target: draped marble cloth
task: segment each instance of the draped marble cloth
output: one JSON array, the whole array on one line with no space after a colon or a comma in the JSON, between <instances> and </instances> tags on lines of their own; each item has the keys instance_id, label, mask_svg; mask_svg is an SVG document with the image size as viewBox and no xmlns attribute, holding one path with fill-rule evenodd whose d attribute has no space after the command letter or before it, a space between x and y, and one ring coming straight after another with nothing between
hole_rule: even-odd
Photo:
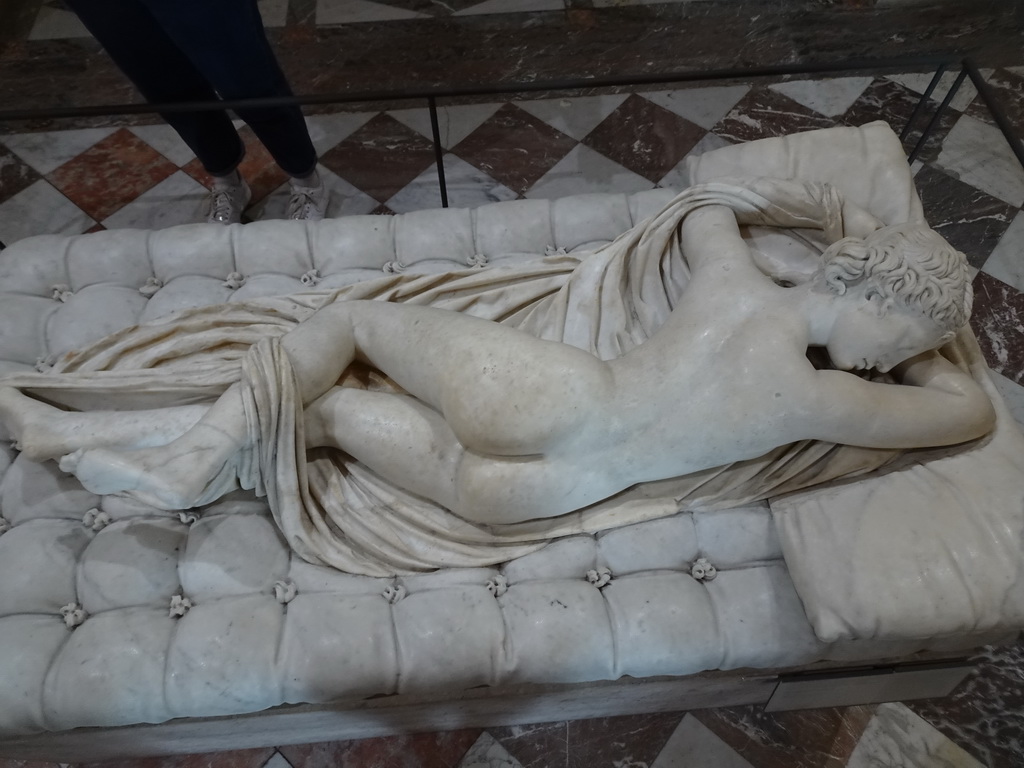
<instances>
[{"instance_id":1,"label":"draped marble cloth","mask_svg":"<svg viewBox=\"0 0 1024 768\"><path fill-rule=\"evenodd\" d=\"M868 472L891 462L898 452L805 441L780 447L761 457L666 480L640 484L590 507L558 517L505 525L473 524L434 503L401 490L338 450L305 449L302 412L292 369L278 339L324 304L342 300L369 299L435 306L484 318L590 351L603 360L618 357L654 333L683 296L690 272L678 238L682 219L693 209L712 204L729 206L744 223L823 231L828 242L842 237L841 199L830 186L807 183L799 194L762 196L756 180L741 187L723 183L703 184L681 193L659 213L591 254L552 256L516 266L460 271L442 275L394 275L333 290L194 309L111 335L88 348L64 356L48 374L17 374L5 382L71 408L146 408L211 401L235 382L241 382L252 445L209 486L206 502L240 484L266 496L274 516L291 547L304 559L354 573L381 576L453 566L480 566L507 561L540 548L551 539L670 515L682 510L735 506L837 478ZM338 384L401 391L381 374L352 366Z\"/></svg>"}]
</instances>

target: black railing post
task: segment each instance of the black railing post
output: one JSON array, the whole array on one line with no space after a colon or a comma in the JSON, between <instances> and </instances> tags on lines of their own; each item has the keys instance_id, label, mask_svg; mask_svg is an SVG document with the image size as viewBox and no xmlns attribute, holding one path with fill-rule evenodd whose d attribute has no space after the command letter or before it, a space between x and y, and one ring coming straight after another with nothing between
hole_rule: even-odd
<instances>
[{"instance_id":1,"label":"black railing post","mask_svg":"<svg viewBox=\"0 0 1024 768\"><path fill-rule=\"evenodd\" d=\"M438 181L442 207L445 208L449 207L445 173L443 162L443 148L441 144L439 125L436 102L435 96L429 96L428 100L432 137L435 154L435 160L438 176Z\"/></svg>"},{"instance_id":2,"label":"black railing post","mask_svg":"<svg viewBox=\"0 0 1024 768\"><path fill-rule=\"evenodd\" d=\"M908 163L913 163L916 158L924 146L932 131L936 127L944 112L956 94L967 75L966 69L962 66L960 71L955 80L932 117L908 158Z\"/></svg>"},{"instance_id":3,"label":"black railing post","mask_svg":"<svg viewBox=\"0 0 1024 768\"><path fill-rule=\"evenodd\" d=\"M937 86L948 65L943 61L937 68L932 78L899 136L901 142L905 140L915 122L923 110L926 103Z\"/></svg>"}]
</instances>

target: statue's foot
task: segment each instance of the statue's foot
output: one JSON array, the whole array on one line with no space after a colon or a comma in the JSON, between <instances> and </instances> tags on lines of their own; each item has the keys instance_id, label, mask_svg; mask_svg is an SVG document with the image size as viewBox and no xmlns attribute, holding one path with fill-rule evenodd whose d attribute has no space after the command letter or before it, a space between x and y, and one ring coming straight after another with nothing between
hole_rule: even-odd
<instances>
[{"instance_id":1,"label":"statue's foot","mask_svg":"<svg viewBox=\"0 0 1024 768\"><path fill-rule=\"evenodd\" d=\"M99 495L125 494L151 506L168 510L183 510L195 506L209 483L224 465L225 457L217 447L183 446L177 441L166 446L126 451L113 450L102 448L75 451L60 460L60 469L75 475L86 489Z\"/></svg>"},{"instance_id":2,"label":"statue's foot","mask_svg":"<svg viewBox=\"0 0 1024 768\"><path fill-rule=\"evenodd\" d=\"M7 428L16 443L19 450L35 461L41 461L57 458L71 450L67 436L60 430L60 419L68 415L59 409L34 399L11 387L0 387L0 420Z\"/></svg>"}]
</instances>

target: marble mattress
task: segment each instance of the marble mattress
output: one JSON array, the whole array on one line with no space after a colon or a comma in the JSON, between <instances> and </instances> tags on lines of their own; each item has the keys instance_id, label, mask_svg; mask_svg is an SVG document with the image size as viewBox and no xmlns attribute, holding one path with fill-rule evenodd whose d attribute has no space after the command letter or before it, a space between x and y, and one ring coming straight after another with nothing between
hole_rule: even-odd
<instances>
[{"instance_id":1,"label":"marble mattress","mask_svg":"<svg viewBox=\"0 0 1024 768\"><path fill-rule=\"evenodd\" d=\"M572 536L498 568L455 569L390 579L355 576L307 564L289 551L263 502L242 492L193 513L165 513L114 497L96 498L51 463L35 464L4 441L0 453L0 736L252 712L288 703L298 703L520 683L563 683L697 673L714 669L795 667L823 660L849 661L969 648L1006 633L1006 621L939 636L819 637L809 620L788 569L767 503L714 512L689 512L596 535ZM560 249L577 253L609 240L660 208L674 193L655 189L632 195L602 195L497 203L472 211L420 212L392 217L354 217L314 223L264 222L226 227L195 225L160 231L109 231L74 237L44 236L21 241L0 254L0 372L30 369L110 332L188 307L339 286L398 270L433 272L524 259ZM897 180L871 208L888 221L920 211L906 165L892 169L891 157L874 169ZM743 147L691 164L695 180L729 171Z\"/></svg>"}]
</instances>

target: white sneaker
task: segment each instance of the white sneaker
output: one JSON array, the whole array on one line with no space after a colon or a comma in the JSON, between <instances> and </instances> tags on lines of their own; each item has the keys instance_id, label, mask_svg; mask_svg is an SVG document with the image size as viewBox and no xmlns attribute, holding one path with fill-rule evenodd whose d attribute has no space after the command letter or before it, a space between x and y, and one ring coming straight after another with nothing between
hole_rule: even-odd
<instances>
[{"instance_id":1,"label":"white sneaker","mask_svg":"<svg viewBox=\"0 0 1024 768\"><path fill-rule=\"evenodd\" d=\"M243 178L239 184L230 184L220 183L215 179L206 201L205 216L207 223L227 224L240 223L242 214L251 199L251 190Z\"/></svg>"},{"instance_id":2,"label":"white sneaker","mask_svg":"<svg viewBox=\"0 0 1024 768\"><path fill-rule=\"evenodd\" d=\"M317 185L309 187L300 185L291 181L291 194L286 215L289 220L300 220L319 221L325 217L329 198L329 191L320 178Z\"/></svg>"}]
</instances>

